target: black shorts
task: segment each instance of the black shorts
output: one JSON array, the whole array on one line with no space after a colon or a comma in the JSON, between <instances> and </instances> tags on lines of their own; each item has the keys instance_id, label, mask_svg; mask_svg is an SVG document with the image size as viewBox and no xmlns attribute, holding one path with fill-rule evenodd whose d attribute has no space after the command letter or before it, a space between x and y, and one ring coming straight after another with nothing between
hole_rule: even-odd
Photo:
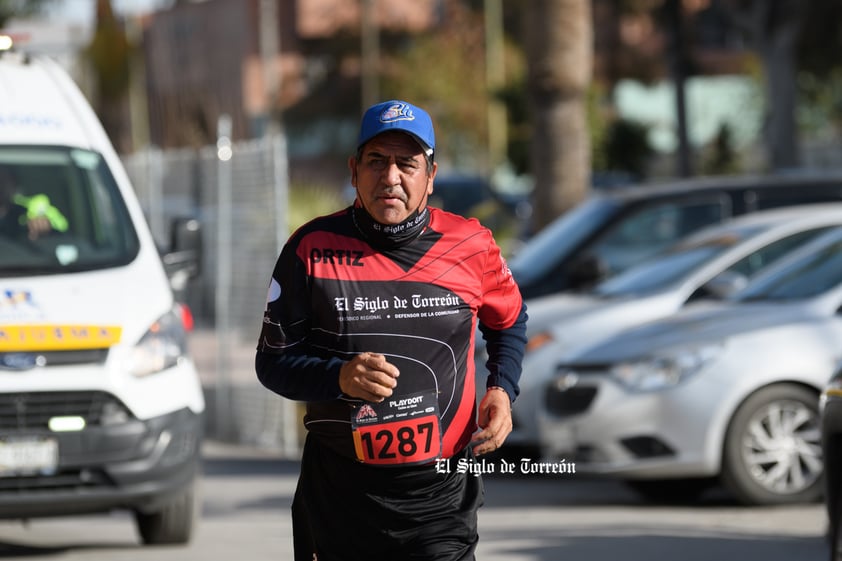
<instances>
[{"instance_id":1,"label":"black shorts","mask_svg":"<svg viewBox=\"0 0 842 561\"><path fill-rule=\"evenodd\" d=\"M483 501L484 492L481 477L466 473L438 473L434 465L399 467L383 467L369 466L337 454L309 434L304 447L298 484L292 506L292 514L295 561L393 561L397 560L452 561L473 561L477 540L477 511ZM453 458L451 465L461 457L473 459L473 451L469 448Z\"/></svg>"}]
</instances>

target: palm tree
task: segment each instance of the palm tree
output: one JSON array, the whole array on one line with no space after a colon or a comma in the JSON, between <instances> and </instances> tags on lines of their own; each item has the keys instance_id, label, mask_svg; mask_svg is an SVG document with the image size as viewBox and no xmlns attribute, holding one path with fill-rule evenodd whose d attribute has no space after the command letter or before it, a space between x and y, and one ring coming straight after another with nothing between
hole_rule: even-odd
<instances>
[{"instance_id":1,"label":"palm tree","mask_svg":"<svg viewBox=\"0 0 842 561\"><path fill-rule=\"evenodd\" d=\"M587 123L587 92L592 76L593 59L591 2L587 0L530 0L527 5L525 38L528 63L527 88L532 121L531 164L535 182L534 201L535 205L534 228L539 229L581 201L588 193L590 181L590 142Z\"/></svg>"}]
</instances>

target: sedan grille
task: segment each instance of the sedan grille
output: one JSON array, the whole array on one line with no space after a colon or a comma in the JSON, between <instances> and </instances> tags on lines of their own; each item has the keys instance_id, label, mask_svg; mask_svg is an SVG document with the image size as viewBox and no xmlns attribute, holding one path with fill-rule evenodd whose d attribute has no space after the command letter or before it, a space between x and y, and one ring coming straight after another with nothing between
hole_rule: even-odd
<instances>
[{"instance_id":1,"label":"sedan grille","mask_svg":"<svg viewBox=\"0 0 842 561\"><path fill-rule=\"evenodd\" d=\"M597 388L593 386L563 388L559 388L555 385L549 385L545 395L545 404L548 411L559 416L564 416L573 415L585 412L589 408L597 393Z\"/></svg>"}]
</instances>

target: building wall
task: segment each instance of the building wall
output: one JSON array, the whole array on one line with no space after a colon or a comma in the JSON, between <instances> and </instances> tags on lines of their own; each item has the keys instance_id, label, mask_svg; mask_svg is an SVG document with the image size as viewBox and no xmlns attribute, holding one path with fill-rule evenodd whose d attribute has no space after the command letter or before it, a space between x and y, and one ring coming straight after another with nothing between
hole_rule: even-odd
<instances>
[{"instance_id":1,"label":"building wall","mask_svg":"<svg viewBox=\"0 0 842 561\"><path fill-rule=\"evenodd\" d=\"M244 137L247 133L248 127L244 114L243 62L249 54L253 32L249 10L252 0L215 0L211 2L179 4L169 10L158 12L150 19L144 34L148 105L150 120L150 138L153 144L164 147L203 145L216 138L217 120L222 113L232 117L235 137Z\"/></svg>"}]
</instances>

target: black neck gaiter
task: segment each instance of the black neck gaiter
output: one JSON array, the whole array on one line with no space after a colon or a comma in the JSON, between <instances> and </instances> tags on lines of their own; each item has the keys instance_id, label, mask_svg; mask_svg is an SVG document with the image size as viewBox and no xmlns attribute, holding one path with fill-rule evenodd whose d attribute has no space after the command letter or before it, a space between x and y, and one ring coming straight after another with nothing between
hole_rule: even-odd
<instances>
[{"instance_id":1,"label":"black neck gaiter","mask_svg":"<svg viewBox=\"0 0 842 561\"><path fill-rule=\"evenodd\" d=\"M380 250L393 249L408 244L422 233L429 223L430 215L428 208L414 212L406 219L399 224L391 225L384 225L374 220L372 216L361 206L356 203L352 209L352 218L357 229L370 245Z\"/></svg>"}]
</instances>

